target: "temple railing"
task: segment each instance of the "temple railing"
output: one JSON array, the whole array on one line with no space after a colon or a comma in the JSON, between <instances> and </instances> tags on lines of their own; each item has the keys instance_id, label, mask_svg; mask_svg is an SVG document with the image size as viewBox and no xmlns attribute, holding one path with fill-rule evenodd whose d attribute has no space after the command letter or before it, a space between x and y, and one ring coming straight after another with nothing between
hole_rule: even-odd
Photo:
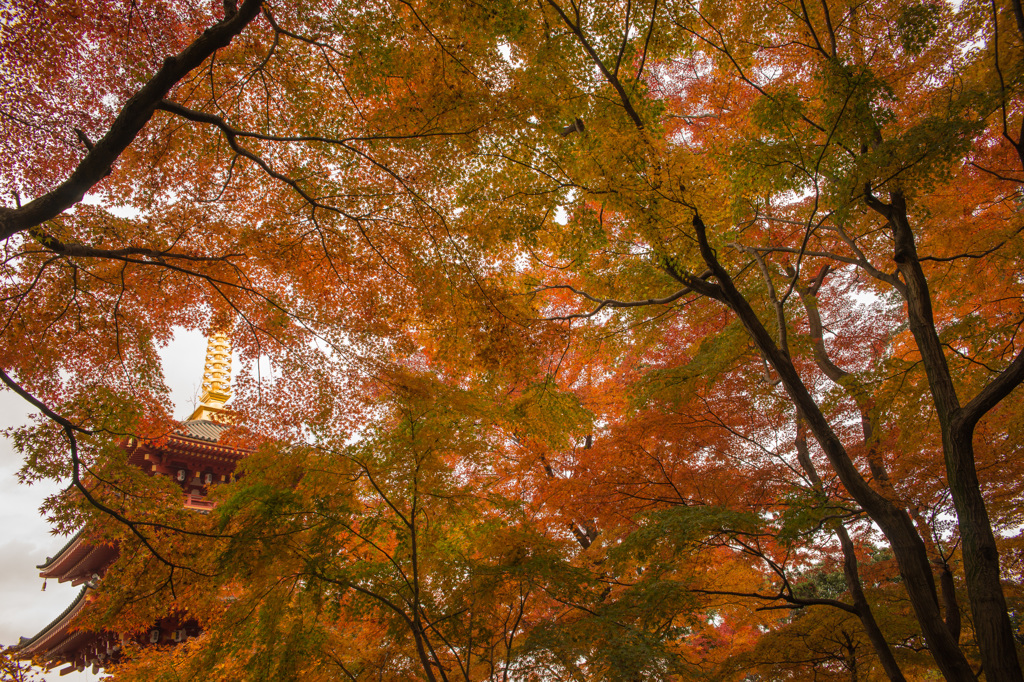
<instances>
[{"instance_id":1,"label":"temple railing","mask_svg":"<svg viewBox=\"0 0 1024 682\"><path fill-rule=\"evenodd\" d=\"M186 494L184 504L185 508L203 511L208 511L214 508L215 504L211 501L202 496Z\"/></svg>"}]
</instances>

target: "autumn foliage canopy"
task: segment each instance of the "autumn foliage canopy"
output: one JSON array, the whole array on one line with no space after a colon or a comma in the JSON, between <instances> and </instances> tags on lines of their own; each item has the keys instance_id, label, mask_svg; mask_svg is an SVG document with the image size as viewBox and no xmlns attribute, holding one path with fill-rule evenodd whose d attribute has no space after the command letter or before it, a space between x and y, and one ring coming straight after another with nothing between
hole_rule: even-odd
<instances>
[{"instance_id":1,"label":"autumn foliage canopy","mask_svg":"<svg viewBox=\"0 0 1024 682\"><path fill-rule=\"evenodd\" d=\"M803 0L704 2L698 0L258 1L11 0L0 11L0 231L0 380L35 406L36 422L11 434L25 458L24 480L57 479L73 484L44 508L61 532L86 526L93 540L122 548L86 613L82 626L135 633L168 614L195 619L204 633L180 646L137 648L110 670L115 679L318 680L1022 680L1019 650L1024 643L1024 335L1024 14L1020 0ZM125 463L126 438L158 441L177 427L157 352L178 329L228 330L247 368L235 382L233 442L253 450L207 516L181 509L177 487Z\"/></svg>"}]
</instances>

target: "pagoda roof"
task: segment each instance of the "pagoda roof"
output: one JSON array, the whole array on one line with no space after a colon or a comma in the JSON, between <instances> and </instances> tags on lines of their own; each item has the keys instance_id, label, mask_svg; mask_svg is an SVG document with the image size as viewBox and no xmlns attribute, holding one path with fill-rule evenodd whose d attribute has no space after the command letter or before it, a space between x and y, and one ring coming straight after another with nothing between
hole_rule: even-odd
<instances>
[{"instance_id":1,"label":"pagoda roof","mask_svg":"<svg viewBox=\"0 0 1024 682\"><path fill-rule=\"evenodd\" d=\"M21 652L30 657L40 654L44 655L51 651L55 651L78 633L67 633L72 619L85 604L85 597L91 588L86 584L68 607L50 623L31 638L22 637L16 647Z\"/></svg>"},{"instance_id":2,"label":"pagoda roof","mask_svg":"<svg viewBox=\"0 0 1024 682\"><path fill-rule=\"evenodd\" d=\"M67 541L65 545L60 548L53 556L48 556L43 563L35 567L43 571L47 569L61 558L63 554L69 550L81 536L84 530L85 529L80 529Z\"/></svg>"},{"instance_id":3,"label":"pagoda roof","mask_svg":"<svg viewBox=\"0 0 1024 682\"><path fill-rule=\"evenodd\" d=\"M91 589L91 583L85 581L93 571L109 564L116 555L116 546L94 545L84 535L84 529L76 533L52 556L47 557L45 562L37 566L42 577L55 578L61 581L73 580L75 584L86 583L71 604L50 623L31 638L22 637L16 647L24 658L44 657L48 659L59 659L95 637L95 633L72 630L72 621L87 602L86 596ZM170 434L169 450L195 452L205 457L232 462L245 455L248 450L219 444L221 437L231 428L231 424L205 419L192 419L184 422ZM128 445L130 451L139 452L137 441L131 440Z\"/></svg>"},{"instance_id":4,"label":"pagoda roof","mask_svg":"<svg viewBox=\"0 0 1024 682\"><path fill-rule=\"evenodd\" d=\"M174 436L184 436L188 438L216 443L227 429L231 428L229 424L220 423L208 420L199 419L187 421L182 423L182 428L174 432Z\"/></svg>"},{"instance_id":5,"label":"pagoda roof","mask_svg":"<svg viewBox=\"0 0 1024 682\"><path fill-rule=\"evenodd\" d=\"M60 582L71 581L75 586L89 580L93 574L99 573L115 559L118 553L116 545L90 542L80 532L53 557L48 557L44 564L37 566L40 570L39 577L56 579Z\"/></svg>"},{"instance_id":6,"label":"pagoda roof","mask_svg":"<svg viewBox=\"0 0 1024 682\"><path fill-rule=\"evenodd\" d=\"M134 439L128 439L129 462L149 470L146 461L152 461L151 456L156 453L171 454L185 454L190 457L198 457L232 467L243 457L250 452L250 448L224 444L220 441L232 426L230 423L205 419L183 421L180 426L169 433L164 441L138 441Z\"/></svg>"}]
</instances>

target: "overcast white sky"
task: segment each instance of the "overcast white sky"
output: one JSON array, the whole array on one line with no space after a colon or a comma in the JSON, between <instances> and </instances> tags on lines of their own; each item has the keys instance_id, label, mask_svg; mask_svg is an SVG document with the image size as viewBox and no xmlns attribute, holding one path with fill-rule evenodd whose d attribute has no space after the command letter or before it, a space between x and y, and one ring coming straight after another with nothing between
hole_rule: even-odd
<instances>
[{"instance_id":1,"label":"overcast white sky","mask_svg":"<svg viewBox=\"0 0 1024 682\"><path fill-rule=\"evenodd\" d=\"M0 438L0 645L15 644L21 636L32 636L49 623L71 603L81 588L49 581L45 592L41 591L42 581L36 568L65 544L68 538L51 534L48 522L40 515L39 508L46 496L64 488L68 483L26 486L18 483L15 475L22 463L7 439ZM174 340L162 353L165 373L178 418L183 419L189 415L197 402L202 380L206 343L201 333L179 330ZM27 423L31 408L21 398L6 390L0 393L0 429ZM88 673L59 677L55 668L46 678L77 682L97 679ZM238 367L233 365L233 374L237 374Z\"/></svg>"}]
</instances>

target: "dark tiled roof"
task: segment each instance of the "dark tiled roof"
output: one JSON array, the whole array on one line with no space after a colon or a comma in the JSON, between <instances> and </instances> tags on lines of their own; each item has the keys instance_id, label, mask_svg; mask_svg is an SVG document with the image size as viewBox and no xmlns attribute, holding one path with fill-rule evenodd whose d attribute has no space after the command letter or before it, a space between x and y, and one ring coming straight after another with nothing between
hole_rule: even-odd
<instances>
[{"instance_id":1,"label":"dark tiled roof","mask_svg":"<svg viewBox=\"0 0 1024 682\"><path fill-rule=\"evenodd\" d=\"M82 534L84 529L78 531L69 539L65 545L52 556L48 556L43 564L37 566L38 569L42 570L46 568L50 565L72 546L72 545Z\"/></svg>"},{"instance_id":2,"label":"dark tiled roof","mask_svg":"<svg viewBox=\"0 0 1024 682\"><path fill-rule=\"evenodd\" d=\"M19 642L16 646L17 649L24 649L34 643L49 632L53 628L59 624L84 598L89 589L89 585L84 585L77 596L68 607L49 624L38 632L36 635L30 638L21 637Z\"/></svg>"},{"instance_id":3,"label":"dark tiled roof","mask_svg":"<svg viewBox=\"0 0 1024 682\"><path fill-rule=\"evenodd\" d=\"M191 420L183 423L182 428L174 433L191 438L213 442L217 442L221 436L229 427L229 425L206 420Z\"/></svg>"}]
</instances>

